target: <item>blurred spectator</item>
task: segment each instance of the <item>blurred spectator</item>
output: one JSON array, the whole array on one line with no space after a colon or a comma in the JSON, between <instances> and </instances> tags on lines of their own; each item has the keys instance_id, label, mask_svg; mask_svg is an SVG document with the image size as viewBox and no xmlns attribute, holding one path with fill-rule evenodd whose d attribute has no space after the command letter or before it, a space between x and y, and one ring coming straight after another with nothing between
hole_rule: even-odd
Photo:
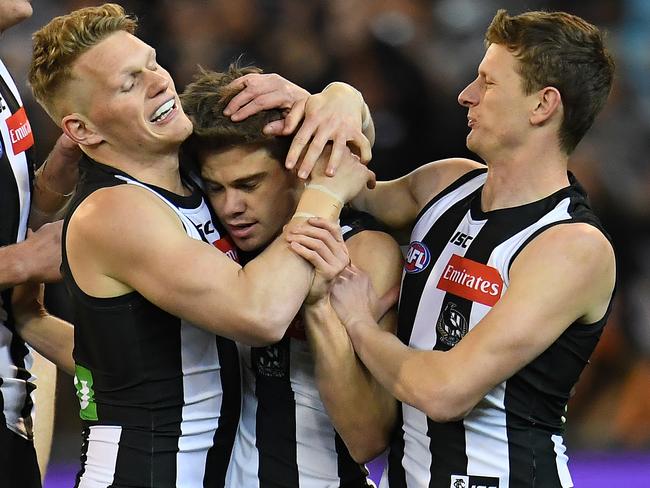
<instances>
[{"instance_id":1,"label":"blurred spectator","mask_svg":"<svg viewBox=\"0 0 650 488\"><path fill-rule=\"evenodd\" d=\"M469 154L465 148L466 124L465 111L455 102L459 91L477 75L472 70L483 55L479 39L497 8L508 8L512 14L526 9L567 10L607 28L618 65L618 80L610 102L572 158L572 168L589 192L594 206L614 240L619 260L619 280L614 312L592 363L568 409L570 447L650 447L650 281L650 57L650 2L643 0L587 0L580 2L555 0L305 0L122 0L123 6L140 17L140 36L157 48L159 62L171 71L179 91L190 81L198 64L221 70L236 58L265 67L267 72L277 72L314 92L333 80L349 81L363 93L373 113L377 132L373 164L379 178L395 178L426 162L452 155ZM21 84L31 49L22 40L51 17L79 7L104 2L77 0L40 0L36 16L2 39L0 54ZM36 135L38 155L42 159L58 133L33 101L24 97ZM72 419L77 408L72 392L66 400L70 417L59 421L66 428L76 428ZM64 300L53 292L49 300Z\"/></svg>"}]
</instances>

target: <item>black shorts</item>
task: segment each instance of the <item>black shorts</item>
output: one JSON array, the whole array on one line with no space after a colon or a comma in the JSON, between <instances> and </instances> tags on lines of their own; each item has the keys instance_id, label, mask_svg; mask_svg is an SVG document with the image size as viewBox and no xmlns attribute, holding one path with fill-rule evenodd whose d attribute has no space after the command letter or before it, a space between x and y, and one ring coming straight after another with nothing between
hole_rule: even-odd
<instances>
[{"instance_id":1,"label":"black shorts","mask_svg":"<svg viewBox=\"0 0 650 488\"><path fill-rule=\"evenodd\" d=\"M1 486L4 488L41 488L41 478L33 442L27 440L7 428L4 422L0 426L0 476L2 479Z\"/></svg>"}]
</instances>

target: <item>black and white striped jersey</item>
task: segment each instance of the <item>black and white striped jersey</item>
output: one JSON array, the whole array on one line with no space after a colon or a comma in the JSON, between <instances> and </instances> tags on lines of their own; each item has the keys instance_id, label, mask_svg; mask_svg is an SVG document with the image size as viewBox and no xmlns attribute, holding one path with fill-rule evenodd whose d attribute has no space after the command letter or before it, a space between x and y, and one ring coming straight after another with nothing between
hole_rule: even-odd
<instances>
[{"instance_id":1,"label":"black and white striped jersey","mask_svg":"<svg viewBox=\"0 0 650 488\"><path fill-rule=\"evenodd\" d=\"M240 411L241 394L238 358L234 342L214 335L160 309L136 292L112 298L98 298L87 295L77 286L70 270L64 244L62 270L73 304L75 331L75 383L84 427L81 465L76 484L78 488L118 486L168 488L223 487ZM138 185L156 195L176 213L190 237L213 244L231 257L236 258L236 251L218 225L198 188L193 187L191 196L180 196L159 188L144 184L113 168L82 158L80 165L80 181L64 223L64 241L70 217L81 202L96 189L121 184Z\"/></svg>"},{"instance_id":2,"label":"black and white striped jersey","mask_svg":"<svg viewBox=\"0 0 650 488\"><path fill-rule=\"evenodd\" d=\"M32 147L34 143L32 131L15 84L4 64L0 60L0 210L0 247L17 243L25 239L29 214L33 168ZM11 311L11 288L0 292L0 405L1 423L14 432L27 439L32 439L33 411L33 379L29 371L32 363L32 358L29 348L15 332L14 321Z\"/></svg>"},{"instance_id":3,"label":"black and white striped jersey","mask_svg":"<svg viewBox=\"0 0 650 488\"><path fill-rule=\"evenodd\" d=\"M368 487L367 470L352 459L344 443L333 427L322 402L315 381L314 363L301 320L298 315L280 342L266 347L250 347L238 343L241 361L243 388L242 412L227 478L227 488L297 488ZM379 230L378 223L368 215L345 208L341 215L340 223L345 240L363 230Z\"/></svg>"},{"instance_id":4,"label":"black and white striped jersey","mask_svg":"<svg viewBox=\"0 0 650 488\"><path fill-rule=\"evenodd\" d=\"M606 317L594 324L588 325L574 323L542 354L514 375L491 390L465 418L457 422L435 423L420 411L406 404L401 404L401 425L397 428L391 443L387 481L391 488L409 487L460 488L573 487L567 464L563 435L565 408L572 388L586 364L601 334ZM418 217L405 262L399 309L398 336L403 343L420 350L449 350L484 317L508 288L510 266L518 254L535 236L554 225L575 222L589 223L604 232L589 206L585 193L572 176L570 185L543 199L526 205L487 212L481 211L481 191L486 178L486 169L477 169L466 174L427 204Z\"/></svg>"}]
</instances>

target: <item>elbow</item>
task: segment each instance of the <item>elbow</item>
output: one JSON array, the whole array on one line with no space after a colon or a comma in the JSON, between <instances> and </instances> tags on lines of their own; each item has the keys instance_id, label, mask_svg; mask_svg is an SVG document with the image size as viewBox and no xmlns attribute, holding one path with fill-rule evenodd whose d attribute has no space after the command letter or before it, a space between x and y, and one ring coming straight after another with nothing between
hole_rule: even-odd
<instances>
[{"instance_id":1,"label":"elbow","mask_svg":"<svg viewBox=\"0 0 650 488\"><path fill-rule=\"evenodd\" d=\"M434 422L443 423L457 421L462 419L471 411L474 405L468 403L468 394L455 384L436 384L426 387L414 388L404 396L408 397L404 401L423 412Z\"/></svg>"},{"instance_id":2,"label":"elbow","mask_svg":"<svg viewBox=\"0 0 650 488\"><path fill-rule=\"evenodd\" d=\"M253 313L247 315L241 322L242 332L240 341L254 347L261 347L270 345L279 342L284 336L290 321L283 318L278 318L274 319L271 313Z\"/></svg>"},{"instance_id":3,"label":"elbow","mask_svg":"<svg viewBox=\"0 0 650 488\"><path fill-rule=\"evenodd\" d=\"M388 448L388 433L379 432L374 424L366 429L360 429L356 430L356 435L350 436L344 440L349 453L352 458L358 464L363 464L373 460Z\"/></svg>"},{"instance_id":4,"label":"elbow","mask_svg":"<svg viewBox=\"0 0 650 488\"><path fill-rule=\"evenodd\" d=\"M347 445L350 455L355 462L359 464L364 464L374 459L386 450L388 446L388 438L380 435L372 435L358 440Z\"/></svg>"}]
</instances>

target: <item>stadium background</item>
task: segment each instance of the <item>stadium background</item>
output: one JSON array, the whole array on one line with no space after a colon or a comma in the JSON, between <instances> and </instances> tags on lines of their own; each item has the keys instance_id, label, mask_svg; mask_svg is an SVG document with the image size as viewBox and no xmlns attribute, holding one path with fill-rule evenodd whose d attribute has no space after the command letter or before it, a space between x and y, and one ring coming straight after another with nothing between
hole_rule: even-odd
<instances>
[{"instance_id":1,"label":"stadium background","mask_svg":"<svg viewBox=\"0 0 650 488\"><path fill-rule=\"evenodd\" d=\"M157 48L159 62L170 70L180 92L200 65L220 70L241 56L243 64L257 64L269 72L277 72L314 92L333 80L344 80L362 91L374 117L377 133L372 166L380 179L395 178L428 161L454 155L472 156L465 149L466 113L456 102L457 93L475 77L476 67L483 54L482 34L498 7L515 14L525 9L565 10L577 14L606 29L618 64L617 79L607 107L572 157L571 168L589 191L593 204L615 242L618 255L619 279L613 314L590 365L584 373L569 406L567 440L571 469L577 487L646 487L650 476L650 57L650 3L646 0L498 0L145 0L118 2L140 19L140 36ZM35 0L33 18L3 34L0 54L20 86L37 139L39 161L45 157L59 132L32 99L25 84L31 33L53 17L80 7L104 2L73 0ZM70 487L78 464L80 426L71 378L62 373L59 378L55 435L46 488ZM48 304L53 311L67 315L60 288L49 289Z\"/></svg>"}]
</instances>

